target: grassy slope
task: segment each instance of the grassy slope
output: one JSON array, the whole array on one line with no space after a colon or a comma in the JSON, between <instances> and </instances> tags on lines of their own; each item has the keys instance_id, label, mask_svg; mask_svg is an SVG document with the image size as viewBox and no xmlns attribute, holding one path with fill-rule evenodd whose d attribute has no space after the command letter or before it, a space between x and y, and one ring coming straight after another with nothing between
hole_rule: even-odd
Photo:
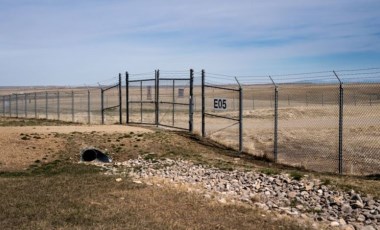
<instances>
[{"instance_id":1,"label":"grassy slope","mask_svg":"<svg viewBox=\"0 0 380 230\"><path fill-rule=\"evenodd\" d=\"M122 161L135 157L139 154L154 153L153 157L185 158L195 162L213 165L228 170L238 168L247 170L256 169L269 174L287 171L295 175L307 174L311 176L322 178L325 183L329 183L345 189L354 189L370 193L379 197L380 185L379 181L353 177L342 177L324 174L318 174L289 168L253 159L249 156L241 155L240 160L236 160L237 154L213 143L199 140L195 137L181 134L159 131L153 133L138 134L132 133L117 133L113 134L95 133L80 133L60 134L66 142L64 148L58 151L59 160L48 163L43 162L32 164L29 170L21 172L0 172L0 224L3 229L18 228L16 229L87 228L132 229L273 229L294 229L307 228L298 226L294 221L284 219L280 220L272 218L269 213L263 213L254 209L240 206L225 206L202 198L196 195L166 187L147 186L134 184L127 177L121 182L116 182L114 177L103 175L98 168L80 164L76 164L79 158L78 154L82 145L91 145L104 149L108 149L114 159L118 161Z\"/></svg>"},{"instance_id":2,"label":"grassy slope","mask_svg":"<svg viewBox=\"0 0 380 230\"><path fill-rule=\"evenodd\" d=\"M41 229L64 228L69 229L76 228L135 229L269 229L301 229L296 224L288 220L276 220L261 216L265 214L253 209L236 206L225 206L207 201L195 195L165 187L146 186L132 183L129 178L125 178L120 182L115 182L115 177L107 176L99 173L99 169L92 166L75 164L62 160L40 166L24 172L1 173L0 178L0 185L1 189L0 198L0 222L3 229Z\"/></svg>"}]
</instances>

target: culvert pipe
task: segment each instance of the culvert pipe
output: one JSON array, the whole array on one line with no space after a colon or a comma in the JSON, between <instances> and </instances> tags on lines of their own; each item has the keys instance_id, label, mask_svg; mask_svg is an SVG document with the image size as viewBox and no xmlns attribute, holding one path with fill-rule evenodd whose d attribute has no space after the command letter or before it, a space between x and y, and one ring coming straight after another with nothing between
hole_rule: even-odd
<instances>
[{"instance_id":1,"label":"culvert pipe","mask_svg":"<svg viewBox=\"0 0 380 230\"><path fill-rule=\"evenodd\" d=\"M91 162L95 161L104 163L108 163L112 162L111 158L106 155L108 154L106 154L100 150L92 147L90 147L82 150L80 154L82 163L83 162Z\"/></svg>"}]
</instances>

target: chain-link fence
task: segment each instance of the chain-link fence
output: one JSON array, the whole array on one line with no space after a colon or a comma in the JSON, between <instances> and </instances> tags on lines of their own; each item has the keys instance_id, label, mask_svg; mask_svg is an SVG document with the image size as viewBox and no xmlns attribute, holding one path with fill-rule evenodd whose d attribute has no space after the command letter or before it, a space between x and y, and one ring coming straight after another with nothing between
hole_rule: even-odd
<instances>
[{"instance_id":1,"label":"chain-link fence","mask_svg":"<svg viewBox=\"0 0 380 230\"><path fill-rule=\"evenodd\" d=\"M100 123L100 111L99 107L100 95L99 89L94 88L84 89L79 88L77 89L65 89L46 91L41 90L34 92L16 93L9 95L4 95L0 96L0 115L9 117L46 119L85 123Z\"/></svg>"},{"instance_id":2,"label":"chain-link fence","mask_svg":"<svg viewBox=\"0 0 380 230\"><path fill-rule=\"evenodd\" d=\"M380 167L380 73L379 69L364 69L360 70L349 70L268 76L236 76L242 84L243 92L243 150L252 155L264 157L282 164L296 166L318 171L360 175L365 174L378 174ZM227 81L236 77L218 74L206 74L208 78L218 81L218 85L231 86ZM229 146L237 132L230 130L226 133L222 133L215 139ZM207 92L205 101L216 97L213 92ZM218 129L224 127L224 123L219 121ZM233 99L227 99L233 104Z\"/></svg>"},{"instance_id":3,"label":"chain-link fence","mask_svg":"<svg viewBox=\"0 0 380 230\"><path fill-rule=\"evenodd\" d=\"M156 125L187 130L212 139L234 149L275 161L282 164L296 166L318 171L348 174L380 174L380 68L372 69L331 71L309 73L265 76L231 76L201 71L159 71L137 74L126 74L125 79L114 78L97 87L79 88L67 88L47 90L38 89L22 92L11 89L4 95L0 95L0 115L6 117L42 118L94 124L104 124L125 123L132 123Z\"/></svg>"}]
</instances>

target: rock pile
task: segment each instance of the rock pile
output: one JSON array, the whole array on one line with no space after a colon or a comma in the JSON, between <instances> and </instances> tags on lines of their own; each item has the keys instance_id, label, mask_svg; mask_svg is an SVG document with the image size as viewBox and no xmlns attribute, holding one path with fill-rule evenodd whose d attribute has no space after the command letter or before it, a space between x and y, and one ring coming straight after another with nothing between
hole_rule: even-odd
<instances>
[{"instance_id":1,"label":"rock pile","mask_svg":"<svg viewBox=\"0 0 380 230\"><path fill-rule=\"evenodd\" d=\"M145 160L140 157L137 159L132 159L128 161L115 163L111 166L107 165L102 166L106 169L106 174L125 174L127 173L135 179L142 180L148 180L152 177L157 177L165 179L175 183L185 183L191 185L195 191L200 193L209 198L216 198L220 203L236 202L240 201L252 205L254 205L264 210L269 210L276 211L280 213L303 218L311 218L317 221L328 222L330 226L337 227L344 229L380 229L380 200L376 200L369 196L362 196L353 190L346 192L334 189L329 186L323 185L319 179L303 178L300 180L293 179L289 174L267 175L259 172L251 171L246 172L234 170L235 171L225 171L220 169L192 163L188 161L167 159L163 160Z\"/></svg>"}]
</instances>

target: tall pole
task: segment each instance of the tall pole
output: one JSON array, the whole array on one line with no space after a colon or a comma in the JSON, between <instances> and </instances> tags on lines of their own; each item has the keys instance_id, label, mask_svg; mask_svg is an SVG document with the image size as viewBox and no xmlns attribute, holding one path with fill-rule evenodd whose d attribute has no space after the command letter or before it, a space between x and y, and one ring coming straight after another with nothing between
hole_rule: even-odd
<instances>
[{"instance_id":1,"label":"tall pole","mask_svg":"<svg viewBox=\"0 0 380 230\"><path fill-rule=\"evenodd\" d=\"M156 108L157 106L156 115L156 126L160 125L159 124L160 107L159 103L159 99L160 95L159 92L160 82L159 77L160 73L159 75L159 70L157 70L156 75L156 93L157 97L156 98Z\"/></svg>"},{"instance_id":2,"label":"tall pole","mask_svg":"<svg viewBox=\"0 0 380 230\"><path fill-rule=\"evenodd\" d=\"M48 119L48 93L46 90L45 95L45 118Z\"/></svg>"},{"instance_id":3,"label":"tall pole","mask_svg":"<svg viewBox=\"0 0 380 230\"><path fill-rule=\"evenodd\" d=\"M202 125L202 137L204 137L206 136L205 127L205 70L202 70L201 75L201 79L202 83L201 88L201 98L202 96L201 105L202 103L201 107Z\"/></svg>"},{"instance_id":4,"label":"tall pole","mask_svg":"<svg viewBox=\"0 0 380 230\"><path fill-rule=\"evenodd\" d=\"M242 87L239 87L239 152L241 153L243 149L243 96Z\"/></svg>"},{"instance_id":5,"label":"tall pole","mask_svg":"<svg viewBox=\"0 0 380 230\"><path fill-rule=\"evenodd\" d=\"M118 89L119 93L118 91L119 95L119 124L122 124L122 88L121 73L119 73L119 78Z\"/></svg>"},{"instance_id":6,"label":"tall pole","mask_svg":"<svg viewBox=\"0 0 380 230\"><path fill-rule=\"evenodd\" d=\"M274 99L275 99L274 104L274 153L274 161L277 162L278 160L278 87L277 85L271 77L270 75L269 77L273 84L275 88L274 94L275 92Z\"/></svg>"},{"instance_id":7,"label":"tall pole","mask_svg":"<svg viewBox=\"0 0 380 230\"><path fill-rule=\"evenodd\" d=\"M60 120L60 93L61 92L57 91L57 119Z\"/></svg>"},{"instance_id":8,"label":"tall pole","mask_svg":"<svg viewBox=\"0 0 380 230\"><path fill-rule=\"evenodd\" d=\"M160 72L161 71L157 70L157 126L158 126L160 122L159 117L160 119L160 100L159 102L160 98L160 79L159 81L160 77Z\"/></svg>"},{"instance_id":9,"label":"tall pole","mask_svg":"<svg viewBox=\"0 0 380 230\"><path fill-rule=\"evenodd\" d=\"M88 93L87 97L88 105L87 104L88 110L88 124L92 123L91 122L91 96L89 88L88 90L87 94Z\"/></svg>"},{"instance_id":10,"label":"tall pole","mask_svg":"<svg viewBox=\"0 0 380 230\"><path fill-rule=\"evenodd\" d=\"M142 89L143 91L142 86L142 81L140 81L140 121L142 124L143 120L143 101L142 103L143 99L143 96ZM156 117L155 118L156 120Z\"/></svg>"},{"instance_id":11,"label":"tall pole","mask_svg":"<svg viewBox=\"0 0 380 230\"><path fill-rule=\"evenodd\" d=\"M155 110L155 125L158 125L158 121L157 117L158 111L158 105L157 107L158 101L158 97L157 92L158 94L157 79L157 70L155 70L155 84L154 82L155 86L154 84L155 92L154 102ZM142 96L140 100L141 102L142 100Z\"/></svg>"},{"instance_id":12,"label":"tall pole","mask_svg":"<svg viewBox=\"0 0 380 230\"><path fill-rule=\"evenodd\" d=\"M18 119L18 94L15 94L16 100L16 116Z\"/></svg>"},{"instance_id":13,"label":"tall pole","mask_svg":"<svg viewBox=\"0 0 380 230\"><path fill-rule=\"evenodd\" d=\"M339 82L339 137L338 156L339 160L338 165L339 174L343 174L343 107L344 103L343 98L344 100L343 93L343 83L336 73L337 72L333 71L334 75L335 75Z\"/></svg>"},{"instance_id":14,"label":"tall pole","mask_svg":"<svg viewBox=\"0 0 380 230\"><path fill-rule=\"evenodd\" d=\"M175 80L172 80L172 126L174 126L175 122L175 100L176 102L175 97Z\"/></svg>"},{"instance_id":15,"label":"tall pole","mask_svg":"<svg viewBox=\"0 0 380 230\"><path fill-rule=\"evenodd\" d=\"M193 131L193 103L194 105L193 100L194 100L193 89L194 73L193 69L190 69L190 90L189 107L189 132L192 133Z\"/></svg>"},{"instance_id":16,"label":"tall pole","mask_svg":"<svg viewBox=\"0 0 380 230\"><path fill-rule=\"evenodd\" d=\"M37 120L37 94L35 91L34 96L34 107L35 117Z\"/></svg>"},{"instance_id":17,"label":"tall pole","mask_svg":"<svg viewBox=\"0 0 380 230\"><path fill-rule=\"evenodd\" d=\"M72 106L72 122L76 121L75 120L74 115L75 117L74 112L75 114L74 103L74 91L71 92Z\"/></svg>"},{"instance_id":18,"label":"tall pole","mask_svg":"<svg viewBox=\"0 0 380 230\"><path fill-rule=\"evenodd\" d=\"M104 123L104 93L103 89L99 89L101 90L101 122L103 126Z\"/></svg>"},{"instance_id":19,"label":"tall pole","mask_svg":"<svg viewBox=\"0 0 380 230\"><path fill-rule=\"evenodd\" d=\"M278 87L276 84L275 89L275 109L274 113L275 117L274 130L274 150L275 162L279 161L278 160Z\"/></svg>"},{"instance_id":20,"label":"tall pole","mask_svg":"<svg viewBox=\"0 0 380 230\"><path fill-rule=\"evenodd\" d=\"M27 116L27 95L25 92L24 97L24 105L25 119Z\"/></svg>"},{"instance_id":21,"label":"tall pole","mask_svg":"<svg viewBox=\"0 0 380 230\"><path fill-rule=\"evenodd\" d=\"M126 124L130 123L129 122L129 73L127 72L125 73L126 87Z\"/></svg>"},{"instance_id":22,"label":"tall pole","mask_svg":"<svg viewBox=\"0 0 380 230\"><path fill-rule=\"evenodd\" d=\"M3 105L3 115L5 118L5 108L6 110L5 103L5 96L2 97Z\"/></svg>"}]
</instances>

